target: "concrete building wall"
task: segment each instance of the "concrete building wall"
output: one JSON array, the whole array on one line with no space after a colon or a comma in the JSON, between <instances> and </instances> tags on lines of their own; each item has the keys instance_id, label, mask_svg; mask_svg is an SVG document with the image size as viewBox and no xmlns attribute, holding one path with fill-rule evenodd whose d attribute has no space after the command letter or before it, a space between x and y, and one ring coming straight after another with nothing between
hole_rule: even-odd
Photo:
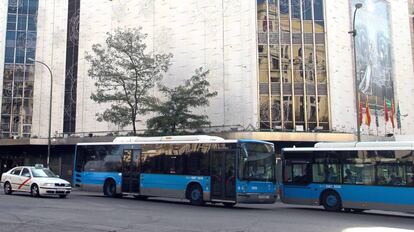
<instances>
[{"instance_id":1,"label":"concrete building wall","mask_svg":"<svg viewBox=\"0 0 414 232\"><path fill-rule=\"evenodd\" d=\"M7 24L7 5L8 5L7 1L1 1L0 4L0 54L0 101L0 105L1 107L1 101L3 93L3 75L4 71L5 51L6 32ZM0 122L1 124L1 120L0 118Z\"/></svg>"},{"instance_id":2,"label":"concrete building wall","mask_svg":"<svg viewBox=\"0 0 414 232\"><path fill-rule=\"evenodd\" d=\"M329 72L332 127L333 131L355 133L356 129L356 125L355 86L353 68L353 61L352 38L348 33L351 29L351 15L354 9L348 1L325 1L326 27L327 35L326 33L328 52L327 56ZM390 27L390 33L392 46L391 50L393 61L394 94L396 102L400 102L401 114L409 114L406 118L402 117L402 134L410 134L414 130L414 126L412 118L414 114L411 99L414 92L413 66L411 50L409 21L408 19L407 0L400 1L389 1ZM383 136L387 133L401 134L397 128L393 129L389 121L385 127L384 115L382 109L379 113L379 120L378 135ZM377 135L377 129L375 125L375 121L374 110L370 111L372 120L370 128L363 124L361 128L361 135Z\"/></svg>"},{"instance_id":3,"label":"concrete building wall","mask_svg":"<svg viewBox=\"0 0 414 232\"><path fill-rule=\"evenodd\" d=\"M53 74L52 112L52 137L56 132L61 133L63 129L64 92L65 78L66 46L67 20L67 0L39 0L37 31L36 60L42 61L49 65ZM32 136L47 137L48 131L50 84L50 74L46 67L40 64L36 64L35 75L33 113Z\"/></svg>"},{"instance_id":4,"label":"concrete building wall","mask_svg":"<svg viewBox=\"0 0 414 232\"><path fill-rule=\"evenodd\" d=\"M94 88L92 80L86 75L89 65L83 58L85 52L91 51L91 46L96 43L103 43L107 33L118 27L142 27L144 32L148 34L147 43L149 52L166 53L170 52L174 55L170 69L163 79L170 86L175 86L182 83L185 79L190 78L196 68L203 67L211 71L208 77L212 89L218 92L217 96L211 100L210 106L202 109L197 109L196 112L208 114L213 126L231 125L240 124L245 127L257 124L257 91L256 68L255 1L223 1L219 0L204 2L193 0L182 2L161 0L141 2L101 1L81 1L79 60L77 122L77 131L106 131L118 129L105 122L100 123L96 121L95 114L104 110L108 106L94 104L89 97ZM139 124L141 129L149 115L141 118ZM154 89L153 94L158 95Z\"/></svg>"}]
</instances>

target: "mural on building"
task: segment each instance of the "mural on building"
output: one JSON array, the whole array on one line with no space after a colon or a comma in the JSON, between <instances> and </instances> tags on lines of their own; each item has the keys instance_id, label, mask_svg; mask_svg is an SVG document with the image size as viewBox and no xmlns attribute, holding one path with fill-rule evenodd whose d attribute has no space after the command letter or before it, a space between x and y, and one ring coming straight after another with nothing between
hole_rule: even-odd
<instances>
[{"instance_id":1,"label":"mural on building","mask_svg":"<svg viewBox=\"0 0 414 232\"><path fill-rule=\"evenodd\" d=\"M389 100L394 99L393 86L393 75L391 49L389 19L389 7L387 1L383 0L351 0L352 8L352 14L356 3L363 3L363 7L358 10L355 22L355 26L357 31L356 40L356 56L357 78L361 101L364 101L368 97L370 104L370 108L374 108L375 105L382 107L384 99Z\"/></svg>"}]
</instances>

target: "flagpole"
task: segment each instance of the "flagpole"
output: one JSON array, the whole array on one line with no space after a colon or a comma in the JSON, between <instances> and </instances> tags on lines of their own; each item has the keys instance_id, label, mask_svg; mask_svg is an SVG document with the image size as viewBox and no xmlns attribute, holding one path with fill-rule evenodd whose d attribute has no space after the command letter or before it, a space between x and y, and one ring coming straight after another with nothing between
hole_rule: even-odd
<instances>
[{"instance_id":1,"label":"flagpole","mask_svg":"<svg viewBox=\"0 0 414 232\"><path fill-rule=\"evenodd\" d=\"M376 128L376 135L378 138L379 134L379 125L378 118L379 120L377 109L378 102L377 101L377 96L375 96L375 112Z\"/></svg>"}]
</instances>

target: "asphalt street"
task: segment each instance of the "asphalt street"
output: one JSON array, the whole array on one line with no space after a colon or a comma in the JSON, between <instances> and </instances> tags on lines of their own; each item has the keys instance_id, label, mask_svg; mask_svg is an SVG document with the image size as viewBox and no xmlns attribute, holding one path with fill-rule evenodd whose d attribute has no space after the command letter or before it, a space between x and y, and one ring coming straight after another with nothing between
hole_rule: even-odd
<instances>
[{"instance_id":1,"label":"asphalt street","mask_svg":"<svg viewBox=\"0 0 414 232\"><path fill-rule=\"evenodd\" d=\"M225 208L219 204L200 207L190 205L185 201L151 198L145 201L127 197L118 199L105 197L98 193L75 192L66 199L62 199L51 197L33 198L24 194L5 195L0 190L0 231L20 231L24 232L39 231L113 231L188 232L213 231L245 232L249 231L256 232L270 231L285 232L303 231L310 232L316 231L337 232L405 232L409 231L414 232L414 215L398 213L377 211L369 211L361 214L325 212L322 208L285 205L279 203L271 205L239 205L233 208Z\"/></svg>"}]
</instances>

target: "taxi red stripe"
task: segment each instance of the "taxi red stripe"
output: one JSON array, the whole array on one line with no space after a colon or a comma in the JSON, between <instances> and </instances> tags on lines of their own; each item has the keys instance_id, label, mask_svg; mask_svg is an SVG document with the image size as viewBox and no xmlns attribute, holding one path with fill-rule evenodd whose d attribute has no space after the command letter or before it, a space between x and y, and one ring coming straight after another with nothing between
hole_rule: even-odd
<instances>
[{"instance_id":1,"label":"taxi red stripe","mask_svg":"<svg viewBox=\"0 0 414 232\"><path fill-rule=\"evenodd\" d=\"M22 183L18 188L19 189L20 189L32 178L30 177Z\"/></svg>"}]
</instances>

